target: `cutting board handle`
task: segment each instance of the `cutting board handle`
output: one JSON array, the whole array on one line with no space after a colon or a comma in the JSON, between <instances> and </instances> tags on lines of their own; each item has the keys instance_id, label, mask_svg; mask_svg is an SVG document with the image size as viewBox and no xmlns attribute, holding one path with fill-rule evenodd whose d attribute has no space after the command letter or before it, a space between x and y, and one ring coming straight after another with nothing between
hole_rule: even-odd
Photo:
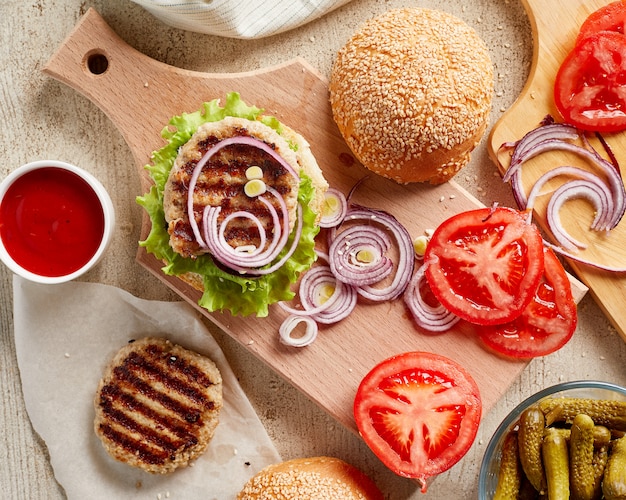
<instances>
[{"instance_id":1,"label":"cutting board handle","mask_svg":"<svg viewBox=\"0 0 626 500\"><path fill-rule=\"evenodd\" d=\"M124 136L127 144L155 144L155 137L147 137L148 133L153 136L155 119L164 126L170 118L158 114L158 103L154 102L154 92L150 91L151 80L150 75L181 71L150 58L129 46L114 32L94 9L90 8L42 69L44 73L64 83L85 96L96 105L109 117ZM146 152L133 150L137 161L145 164L147 159ZM174 84L178 79L173 77Z\"/></svg>"}]
</instances>

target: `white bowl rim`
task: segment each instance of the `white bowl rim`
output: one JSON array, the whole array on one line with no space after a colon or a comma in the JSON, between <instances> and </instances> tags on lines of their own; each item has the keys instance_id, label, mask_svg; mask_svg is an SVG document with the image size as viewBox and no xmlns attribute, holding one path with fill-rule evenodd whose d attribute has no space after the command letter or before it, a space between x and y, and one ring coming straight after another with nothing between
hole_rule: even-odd
<instances>
[{"instance_id":1,"label":"white bowl rim","mask_svg":"<svg viewBox=\"0 0 626 500\"><path fill-rule=\"evenodd\" d=\"M480 467L478 486L478 494L479 500L483 500L487 497L484 496L487 480L489 461L493 456L496 448L504 431L510 427L519 417L521 411L532 403L553 395L557 395L561 392L578 389L599 389L616 392L622 394L626 397L626 388L613 383L597 380L576 380L556 384L545 388L537 392L525 399L510 411L494 432L484 452Z\"/></svg>"},{"instance_id":2,"label":"white bowl rim","mask_svg":"<svg viewBox=\"0 0 626 500\"><path fill-rule=\"evenodd\" d=\"M27 173L41 168L52 167L67 170L77 175L90 185L99 199L104 215L104 227L102 239L98 248L90 260L77 270L66 275L50 277L36 274L23 268L9 254L0 237L0 260L14 273L33 282L48 284L54 284L68 282L84 274L99 262L110 243L115 228L115 210L111 199L107 191L99 180L89 172L77 166L67 162L58 160L35 160L20 166L9 173L0 183L0 202L11 185L19 178Z\"/></svg>"}]
</instances>

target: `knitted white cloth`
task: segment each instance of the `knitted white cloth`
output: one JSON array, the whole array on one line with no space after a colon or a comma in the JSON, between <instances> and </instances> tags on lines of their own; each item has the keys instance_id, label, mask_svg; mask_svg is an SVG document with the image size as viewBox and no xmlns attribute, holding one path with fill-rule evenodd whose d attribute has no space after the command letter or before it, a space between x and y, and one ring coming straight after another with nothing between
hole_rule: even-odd
<instances>
[{"instance_id":1,"label":"knitted white cloth","mask_svg":"<svg viewBox=\"0 0 626 500\"><path fill-rule=\"evenodd\" d=\"M260 38L286 31L307 23L349 2L351 0L132 0L163 22L173 27L196 32L233 38Z\"/></svg>"}]
</instances>

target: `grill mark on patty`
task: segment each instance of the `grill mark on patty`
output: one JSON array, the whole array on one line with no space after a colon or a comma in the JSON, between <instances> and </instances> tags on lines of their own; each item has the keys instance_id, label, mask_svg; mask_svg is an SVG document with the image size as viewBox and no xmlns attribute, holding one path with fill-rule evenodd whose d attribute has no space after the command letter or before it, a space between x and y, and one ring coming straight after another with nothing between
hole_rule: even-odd
<instances>
[{"instance_id":1,"label":"grill mark on patty","mask_svg":"<svg viewBox=\"0 0 626 500\"><path fill-rule=\"evenodd\" d=\"M132 353L122 366L116 366L113 371L116 384L125 382L152 399L158 400L165 407L179 414L183 415L195 406L210 409L212 402L196 389L168 376L156 367L145 361L142 356ZM155 383L161 384L165 387L174 391L189 401L186 402L178 401L166 394L162 393L153 387ZM150 385L143 379L149 379Z\"/></svg>"},{"instance_id":2,"label":"grill mark on patty","mask_svg":"<svg viewBox=\"0 0 626 500\"><path fill-rule=\"evenodd\" d=\"M103 412L110 422L116 423L127 431L140 436L142 440L152 443L157 447L167 452L168 455L187 444L192 446L197 439L186 440L180 439L171 439L162 432L159 432L140 423L132 413L132 408L127 408L119 409L115 408L110 400L104 400L102 406ZM131 407L137 407L137 405L132 404Z\"/></svg>"},{"instance_id":3,"label":"grill mark on patty","mask_svg":"<svg viewBox=\"0 0 626 500\"><path fill-rule=\"evenodd\" d=\"M270 210L256 198L250 198L243 192L247 179L245 173L248 167L255 165L260 166L264 173L263 180L283 197L291 196L294 200L297 195L298 186L288 170L266 152L254 146L243 144L231 144L216 152L204 167L197 179L194 190L193 211L196 222L201 228L203 211L206 206L221 207L218 224L235 211L243 210L258 217L268 237L267 246L275 229ZM179 165L169 181L171 210L180 214L171 220L168 228L173 248L183 256L191 256L204 253L196 241L187 217L187 202L189 182L198 163L210 148L222 140L213 134L199 140L194 147L195 154ZM226 241L234 248L245 245L253 245L257 248L260 243L259 231L254 223L247 219L239 218L230 222L224 234ZM272 194L264 197L271 203L277 212L281 214L280 203ZM246 130L237 128L233 132L232 136L251 136ZM264 140L264 143L276 151L276 145Z\"/></svg>"},{"instance_id":4,"label":"grill mark on patty","mask_svg":"<svg viewBox=\"0 0 626 500\"><path fill-rule=\"evenodd\" d=\"M179 418L172 418L141 402L135 395L124 392L120 386L109 384L102 388L100 400L100 405L104 413L128 429L136 429L141 425L135 420L130 420L128 413L143 417L156 423L160 429L164 429L179 439L179 443L173 447L174 449L185 443L188 445L197 443L197 438L189 429L189 423ZM142 433L146 434L150 433L156 436L155 432L143 426Z\"/></svg>"},{"instance_id":5,"label":"grill mark on patty","mask_svg":"<svg viewBox=\"0 0 626 500\"><path fill-rule=\"evenodd\" d=\"M114 443L128 452L133 454L136 458L149 465L163 465L170 456L170 453L164 451L153 447L149 447L145 441L135 439L124 433L116 430L111 426L107 424L100 424L100 430L103 436L108 440Z\"/></svg>"},{"instance_id":6,"label":"grill mark on patty","mask_svg":"<svg viewBox=\"0 0 626 500\"><path fill-rule=\"evenodd\" d=\"M206 388L214 385L214 381L209 378L205 373L196 366L182 358L165 352L163 348L155 344L146 345L145 351L153 356L155 360L166 360L168 366L174 368L176 373L184 375L187 380Z\"/></svg>"}]
</instances>

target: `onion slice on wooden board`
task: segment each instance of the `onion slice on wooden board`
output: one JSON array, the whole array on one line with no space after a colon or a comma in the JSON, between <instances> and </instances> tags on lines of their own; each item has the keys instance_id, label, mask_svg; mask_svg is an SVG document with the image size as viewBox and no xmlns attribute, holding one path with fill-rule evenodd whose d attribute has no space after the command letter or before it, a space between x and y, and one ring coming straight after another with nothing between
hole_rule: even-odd
<instances>
[{"instance_id":1,"label":"onion slice on wooden board","mask_svg":"<svg viewBox=\"0 0 626 500\"><path fill-rule=\"evenodd\" d=\"M584 132L569 124L555 123L548 116L540 126L530 131L520 141L503 143L501 149L512 149L511 162L502 179L511 183L515 200L522 209L534 210L537 198L542 194L542 188L551 180L562 175L566 180L557 188L550 193L545 215L548 228L556 244L550 244L551 248L562 255L587 265L610 271L626 271L626 266L605 265L585 256L583 251L589 246L570 235L561 222L560 212L568 201L576 199L583 199L591 203L594 209L594 217L588 229L607 233L617 227L626 212L626 192L618 163L603 137L598 138L607 151L610 161L601 156L591 144ZM535 181L527 196L522 181L522 167L525 162L539 155L558 151L573 154L584 160L590 169L567 165L557 165L552 169L544 173Z\"/></svg>"},{"instance_id":2,"label":"onion slice on wooden board","mask_svg":"<svg viewBox=\"0 0 626 500\"><path fill-rule=\"evenodd\" d=\"M395 263L395 273L391 283L385 286L378 287L371 285L363 285L358 287L358 293L365 298L376 302L396 299L403 293L411 278L415 264L414 259L413 241L406 228L393 216L387 212L353 204L349 209L344 221L355 221L364 226L370 224L380 225L392 234L396 242L398 253L398 257ZM328 255L331 260L334 256Z\"/></svg>"},{"instance_id":3,"label":"onion slice on wooden board","mask_svg":"<svg viewBox=\"0 0 626 500\"><path fill-rule=\"evenodd\" d=\"M458 322L460 318L448 310L441 304L431 305L425 301L421 291L423 286L428 286L424 273L426 263L417 269L407 287L403 296L404 301L417 325L426 331L439 333L447 331Z\"/></svg>"},{"instance_id":4,"label":"onion slice on wooden board","mask_svg":"<svg viewBox=\"0 0 626 500\"><path fill-rule=\"evenodd\" d=\"M337 227L343 221L348 210L348 203L346 197L342 192L335 188L328 188L325 194L324 208L319 225L323 228Z\"/></svg>"}]
</instances>

